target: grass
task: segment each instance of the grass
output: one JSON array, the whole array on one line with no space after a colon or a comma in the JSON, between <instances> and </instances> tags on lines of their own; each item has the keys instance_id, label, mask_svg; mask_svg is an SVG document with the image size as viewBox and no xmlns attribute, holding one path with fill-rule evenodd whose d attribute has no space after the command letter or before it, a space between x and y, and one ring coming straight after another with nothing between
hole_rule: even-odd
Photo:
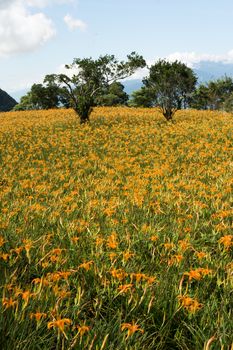
<instances>
[{"instance_id":1,"label":"grass","mask_svg":"<svg viewBox=\"0 0 233 350\"><path fill-rule=\"evenodd\" d=\"M173 124L167 123L154 109L95 108L90 124L80 126L72 110L62 110L1 113L0 118L0 280L0 349L34 350L39 349L120 349L152 349L223 350L232 349L232 294L233 278L232 250L233 154L232 115L218 112L178 111Z\"/></svg>"}]
</instances>

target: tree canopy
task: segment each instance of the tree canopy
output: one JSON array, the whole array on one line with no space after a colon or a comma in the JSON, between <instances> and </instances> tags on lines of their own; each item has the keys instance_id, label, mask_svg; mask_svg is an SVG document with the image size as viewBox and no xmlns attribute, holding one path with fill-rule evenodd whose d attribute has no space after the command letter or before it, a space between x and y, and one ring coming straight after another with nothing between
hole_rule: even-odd
<instances>
[{"instance_id":1,"label":"tree canopy","mask_svg":"<svg viewBox=\"0 0 233 350\"><path fill-rule=\"evenodd\" d=\"M116 82L111 83L103 94L97 97L96 100L97 105L105 106L109 106L126 105L129 98L128 94L124 91L124 85L119 82L115 81Z\"/></svg>"},{"instance_id":2,"label":"tree canopy","mask_svg":"<svg viewBox=\"0 0 233 350\"><path fill-rule=\"evenodd\" d=\"M221 110L225 110L229 111L232 110L231 105L232 107L233 84L233 78L224 76L226 77L212 81L207 82L209 83L199 85L194 94L193 95L191 103L191 107L197 109Z\"/></svg>"},{"instance_id":3,"label":"tree canopy","mask_svg":"<svg viewBox=\"0 0 233 350\"><path fill-rule=\"evenodd\" d=\"M153 95L150 89L149 89L144 86L142 86L141 89L134 91L133 91L129 104L132 107L143 107L147 108L154 107Z\"/></svg>"},{"instance_id":4,"label":"tree canopy","mask_svg":"<svg viewBox=\"0 0 233 350\"><path fill-rule=\"evenodd\" d=\"M151 96L151 104L158 107L161 111L167 120L171 120L175 112L179 109L187 107L189 101L193 92L194 92L197 79L195 75L191 69L184 64L180 62L176 61L172 63L168 62L164 60L160 60L150 67L149 74L143 81L145 87L144 92L148 94L148 97Z\"/></svg>"},{"instance_id":5,"label":"tree canopy","mask_svg":"<svg viewBox=\"0 0 233 350\"><path fill-rule=\"evenodd\" d=\"M69 98L66 90L64 87L60 87L56 84L48 80L45 85L41 84L33 84L30 91L26 95L22 97L19 104L15 108L15 110L21 110L42 109L48 109L57 108L61 106L65 107L69 107Z\"/></svg>"},{"instance_id":6,"label":"tree canopy","mask_svg":"<svg viewBox=\"0 0 233 350\"><path fill-rule=\"evenodd\" d=\"M44 81L56 84L61 87L66 87L70 99L71 105L79 116L81 124L89 121L89 116L93 106L97 105L97 99L109 90L109 85L112 83L130 76L139 68L143 68L146 64L144 58L133 51L131 54L127 56L127 61L118 61L114 55L109 55L101 56L97 59L87 58L82 59L78 58L74 59L72 64L66 66L66 68L69 73L65 74L57 74L47 75Z\"/></svg>"},{"instance_id":7,"label":"tree canopy","mask_svg":"<svg viewBox=\"0 0 233 350\"><path fill-rule=\"evenodd\" d=\"M145 67L146 63L143 57L132 51L125 61L118 61L114 55L109 55L101 56L97 59L89 58L75 58L72 63L65 66L68 74L50 74L46 76L42 84L33 84L30 91L26 95L21 98L20 103L15 106L16 101L7 99L9 106L5 107L4 110L10 110L14 106L14 110L47 109L63 107L68 108L73 108L79 117L81 123L87 122L93 106L107 106L128 105L134 107L157 107L168 121L172 119L174 114L178 109L187 108L233 111L233 79L226 76L220 79L197 85L197 78L192 69L178 61L172 63L165 60L160 60L150 67L148 76L143 79L143 85L140 90L133 92L130 99L119 80L124 79L130 76L139 68ZM6 102L6 94L0 89L0 102L2 97ZM4 108L0 104L0 111Z\"/></svg>"}]
</instances>

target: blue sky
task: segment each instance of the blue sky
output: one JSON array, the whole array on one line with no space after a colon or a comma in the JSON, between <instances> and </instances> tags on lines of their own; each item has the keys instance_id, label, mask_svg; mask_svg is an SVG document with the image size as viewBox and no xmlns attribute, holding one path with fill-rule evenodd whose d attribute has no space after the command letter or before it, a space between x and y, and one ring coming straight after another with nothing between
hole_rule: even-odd
<instances>
[{"instance_id":1,"label":"blue sky","mask_svg":"<svg viewBox=\"0 0 233 350\"><path fill-rule=\"evenodd\" d=\"M233 0L227 0L66 0L0 0L0 88L11 93L29 87L32 83L41 81L47 73L56 73L62 71L62 66L67 63L71 63L74 57L96 57L107 53L114 54L120 59L124 59L127 54L134 50L143 55L150 65L158 58L179 59L192 66L203 60L228 63L233 63L233 44L232 40L233 26Z\"/></svg>"}]
</instances>

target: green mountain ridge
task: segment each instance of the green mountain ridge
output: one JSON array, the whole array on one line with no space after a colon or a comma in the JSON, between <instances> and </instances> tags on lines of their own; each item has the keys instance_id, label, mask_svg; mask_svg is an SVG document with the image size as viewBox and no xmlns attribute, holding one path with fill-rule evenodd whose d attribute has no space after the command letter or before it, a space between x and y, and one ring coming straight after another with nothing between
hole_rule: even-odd
<instances>
[{"instance_id":1,"label":"green mountain ridge","mask_svg":"<svg viewBox=\"0 0 233 350\"><path fill-rule=\"evenodd\" d=\"M12 110L13 108L17 103L14 98L11 97L8 93L1 89L0 90L0 112L6 112Z\"/></svg>"}]
</instances>

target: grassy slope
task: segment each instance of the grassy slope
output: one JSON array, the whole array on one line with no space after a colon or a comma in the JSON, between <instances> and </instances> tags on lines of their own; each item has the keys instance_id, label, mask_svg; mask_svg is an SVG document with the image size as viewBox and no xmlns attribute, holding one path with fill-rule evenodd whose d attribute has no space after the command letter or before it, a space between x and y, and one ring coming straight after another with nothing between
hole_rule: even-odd
<instances>
[{"instance_id":1,"label":"grassy slope","mask_svg":"<svg viewBox=\"0 0 233 350\"><path fill-rule=\"evenodd\" d=\"M232 245L232 150L232 116L220 113L189 111L177 113L174 124L167 124L154 110L118 108L99 108L94 111L90 125L80 126L72 111L52 111L8 113L0 115L0 289L2 302L0 306L0 341L2 349L185 349L230 349L233 331L231 323L232 275L231 249Z\"/></svg>"}]
</instances>

